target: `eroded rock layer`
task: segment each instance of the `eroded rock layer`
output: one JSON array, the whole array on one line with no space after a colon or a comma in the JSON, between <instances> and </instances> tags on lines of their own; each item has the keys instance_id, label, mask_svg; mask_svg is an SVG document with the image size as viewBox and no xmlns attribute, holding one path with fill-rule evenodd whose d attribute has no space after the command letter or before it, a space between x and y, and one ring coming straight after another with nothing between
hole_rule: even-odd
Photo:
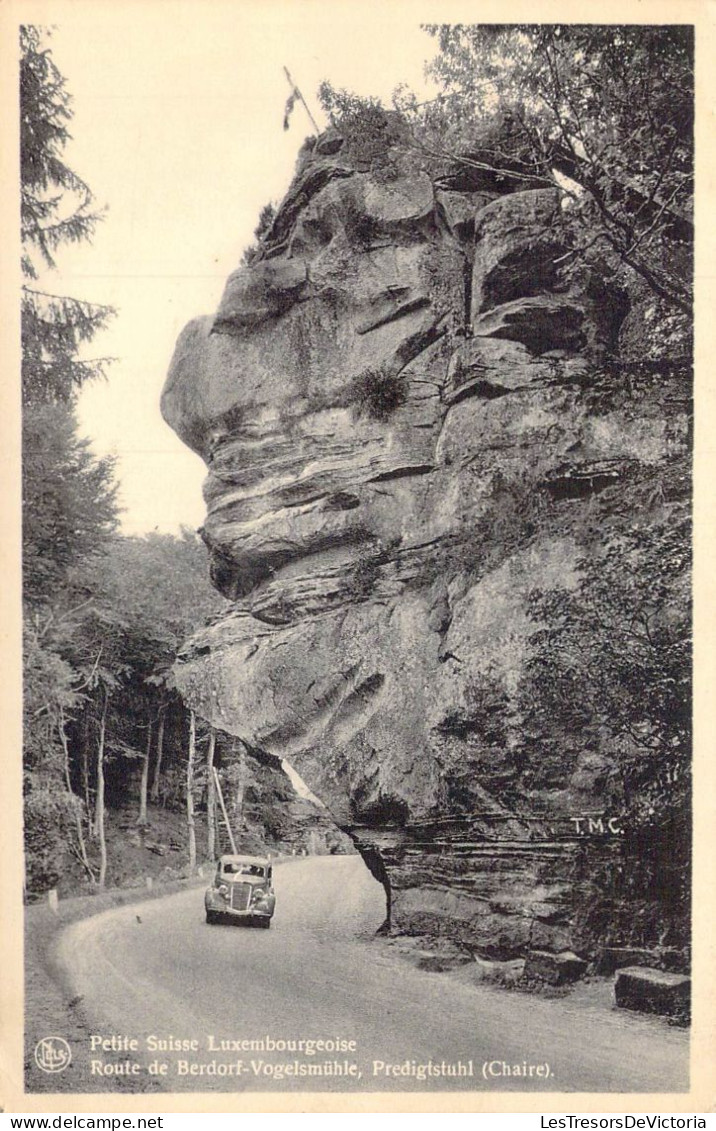
<instances>
[{"instance_id":1,"label":"eroded rock layer","mask_svg":"<svg viewBox=\"0 0 716 1131\"><path fill-rule=\"evenodd\" d=\"M620 848L618 757L597 732L558 752L526 753L521 740L520 689L535 632L534 595L576 586L585 552L605 553L621 519L610 520L635 483L658 482L686 451L686 408L678 396L665 411L662 389L621 387L618 395L596 398L604 358L615 350L630 299L614 282L565 253L560 196L553 187L477 172L458 180L420 160L398 120L387 117L383 136L368 142L331 131L303 149L295 179L254 259L230 276L217 315L191 322L179 339L161 404L166 421L207 463L205 540L211 551L213 583L233 601L230 613L189 641L176 668L187 703L215 725L290 761L387 887L393 929L450 936L481 954L512 957L530 946L555 950L579 945L583 910L598 889L600 871ZM651 505L669 507L664 492Z\"/></svg>"}]
</instances>

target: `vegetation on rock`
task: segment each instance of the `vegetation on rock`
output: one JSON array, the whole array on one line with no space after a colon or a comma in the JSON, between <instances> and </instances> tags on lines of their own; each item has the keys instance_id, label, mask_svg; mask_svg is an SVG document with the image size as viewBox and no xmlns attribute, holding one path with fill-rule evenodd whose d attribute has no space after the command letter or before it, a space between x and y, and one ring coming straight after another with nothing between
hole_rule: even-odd
<instances>
[{"instance_id":1,"label":"vegetation on rock","mask_svg":"<svg viewBox=\"0 0 716 1131\"><path fill-rule=\"evenodd\" d=\"M694 93L693 31L689 26L477 25L432 25L427 29L438 41L439 51L430 69L445 95L426 107L415 107L425 137L441 137L443 151L458 143L468 167L470 159L503 170L505 178L538 179L570 194L566 216L573 260L614 258L641 276L658 296L688 315L692 296L693 117ZM507 121L509 128L494 129L495 116Z\"/></svg>"}]
</instances>

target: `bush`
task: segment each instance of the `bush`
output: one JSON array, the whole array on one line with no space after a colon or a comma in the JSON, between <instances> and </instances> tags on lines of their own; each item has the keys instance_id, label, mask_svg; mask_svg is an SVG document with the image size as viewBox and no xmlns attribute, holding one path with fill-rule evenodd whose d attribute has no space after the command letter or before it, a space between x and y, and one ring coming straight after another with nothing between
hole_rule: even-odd
<instances>
[{"instance_id":1,"label":"bush","mask_svg":"<svg viewBox=\"0 0 716 1131\"><path fill-rule=\"evenodd\" d=\"M350 391L350 400L354 404L358 417L365 416L374 420L385 421L407 401L407 390L405 384L398 375L392 373L384 367L375 369L367 369L353 379Z\"/></svg>"}]
</instances>

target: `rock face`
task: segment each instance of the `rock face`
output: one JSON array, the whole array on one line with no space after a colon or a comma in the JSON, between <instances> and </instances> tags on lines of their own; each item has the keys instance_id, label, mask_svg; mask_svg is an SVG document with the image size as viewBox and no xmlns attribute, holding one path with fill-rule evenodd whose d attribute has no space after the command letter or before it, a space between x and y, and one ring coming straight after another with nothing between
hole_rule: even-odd
<instances>
[{"instance_id":1,"label":"rock face","mask_svg":"<svg viewBox=\"0 0 716 1131\"><path fill-rule=\"evenodd\" d=\"M572 749L555 775L542 777L519 754L519 718L510 714L537 626L529 611L534 593L575 586L584 552L578 529L603 491L617 498L642 468L657 471L686 448L684 411L665 413L660 398L620 399L595 411L591 389L605 353L614 349L629 303L622 289L566 256L557 190L516 180L456 179L418 159L398 119L388 116L378 139L329 133L303 148L293 183L254 259L230 276L217 315L192 321L178 341L161 404L167 423L207 462L205 540L211 551L213 582L233 603L230 614L189 641L176 668L182 695L199 714L253 746L288 759L354 842L386 889L393 930L447 936L489 957L513 957L533 948L558 952L576 946L580 908L594 896L593 877L618 848L618 823L595 822L588 850L575 817L603 814L614 801L614 758L599 740Z\"/></svg>"}]
</instances>

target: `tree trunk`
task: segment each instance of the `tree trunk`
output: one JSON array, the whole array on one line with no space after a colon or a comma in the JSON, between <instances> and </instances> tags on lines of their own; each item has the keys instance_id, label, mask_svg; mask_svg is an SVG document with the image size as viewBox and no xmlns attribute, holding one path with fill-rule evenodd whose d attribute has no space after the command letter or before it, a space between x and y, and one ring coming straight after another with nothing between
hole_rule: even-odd
<instances>
[{"instance_id":1,"label":"tree trunk","mask_svg":"<svg viewBox=\"0 0 716 1131\"><path fill-rule=\"evenodd\" d=\"M188 753L186 798L187 810L189 860L190 871L194 870L196 866L196 841L193 792L194 780L194 764L196 740L196 730L195 715L192 709L190 713L189 748Z\"/></svg>"},{"instance_id":2,"label":"tree trunk","mask_svg":"<svg viewBox=\"0 0 716 1131\"><path fill-rule=\"evenodd\" d=\"M82 780L82 786L88 825L88 834L91 839L94 835L92 808L90 800L89 771L88 751L89 741L89 712L85 712L80 733L81 766Z\"/></svg>"},{"instance_id":3,"label":"tree trunk","mask_svg":"<svg viewBox=\"0 0 716 1131\"><path fill-rule=\"evenodd\" d=\"M140 798L139 813L137 821L138 825L147 825L147 800L149 769L149 763L151 748L151 742L153 725L151 715L148 719L146 748L143 760L140 787Z\"/></svg>"},{"instance_id":4,"label":"tree trunk","mask_svg":"<svg viewBox=\"0 0 716 1131\"><path fill-rule=\"evenodd\" d=\"M159 795L159 786L163 755L164 732L166 713L166 707L162 707L159 714L158 727L156 745L156 760L154 770L151 792L151 798L153 802L157 802Z\"/></svg>"},{"instance_id":5,"label":"tree trunk","mask_svg":"<svg viewBox=\"0 0 716 1131\"><path fill-rule=\"evenodd\" d=\"M242 746L239 759L239 768L235 801L236 828L240 830L243 820L243 806L245 787L246 769L245 752Z\"/></svg>"},{"instance_id":6,"label":"tree trunk","mask_svg":"<svg viewBox=\"0 0 716 1131\"><path fill-rule=\"evenodd\" d=\"M82 822L81 800L73 793L71 782L69 752L65 727L64 713L61 708L58 726L59 734L64 756L64 771L67 790L76 799L75 816L75 823L77 835L77 849L76 853L92 882L94 883L96 878L88 860Z\"/></svg>"},{"instance_id":7,"label":"tree trunk","mask_svg":"<svg viewBox=\"0 0 716 1131\"><path fill-rule=\"evenodd\" d=\"M95 825L99 839L100 857L100 867L98 879L98 886L101 890L105 885L107 866L107 851L105 829L105 794L104 771L104 756L107 714L108 710L109 695L105 692L100 728L97 752L97 781L96 792Z\"/></svg>"},{"instance_id":8,"label":"tree trunk","mask_svg":"<svg viewBox=\"0 0 716 1131\"><path fill-rule=\"evenodd\" d=\"M222 814L229 839L231 845L232 853L236 854L237 850L233 833L226 809L218 773L214 769L215 783Z\"/></svg>"},{"instance_id":9,"label":"tree trunk","mask_svg":"<svg viewBox=\"0 0 716 1131\"><path fill-rule=\"evenodd\" d=\"M216 740L216 733L212 725L210 731L209 744L207 754L207 856L212 862L216 855L216 796L213 770Z\"/></svg>"}]
</instances>

